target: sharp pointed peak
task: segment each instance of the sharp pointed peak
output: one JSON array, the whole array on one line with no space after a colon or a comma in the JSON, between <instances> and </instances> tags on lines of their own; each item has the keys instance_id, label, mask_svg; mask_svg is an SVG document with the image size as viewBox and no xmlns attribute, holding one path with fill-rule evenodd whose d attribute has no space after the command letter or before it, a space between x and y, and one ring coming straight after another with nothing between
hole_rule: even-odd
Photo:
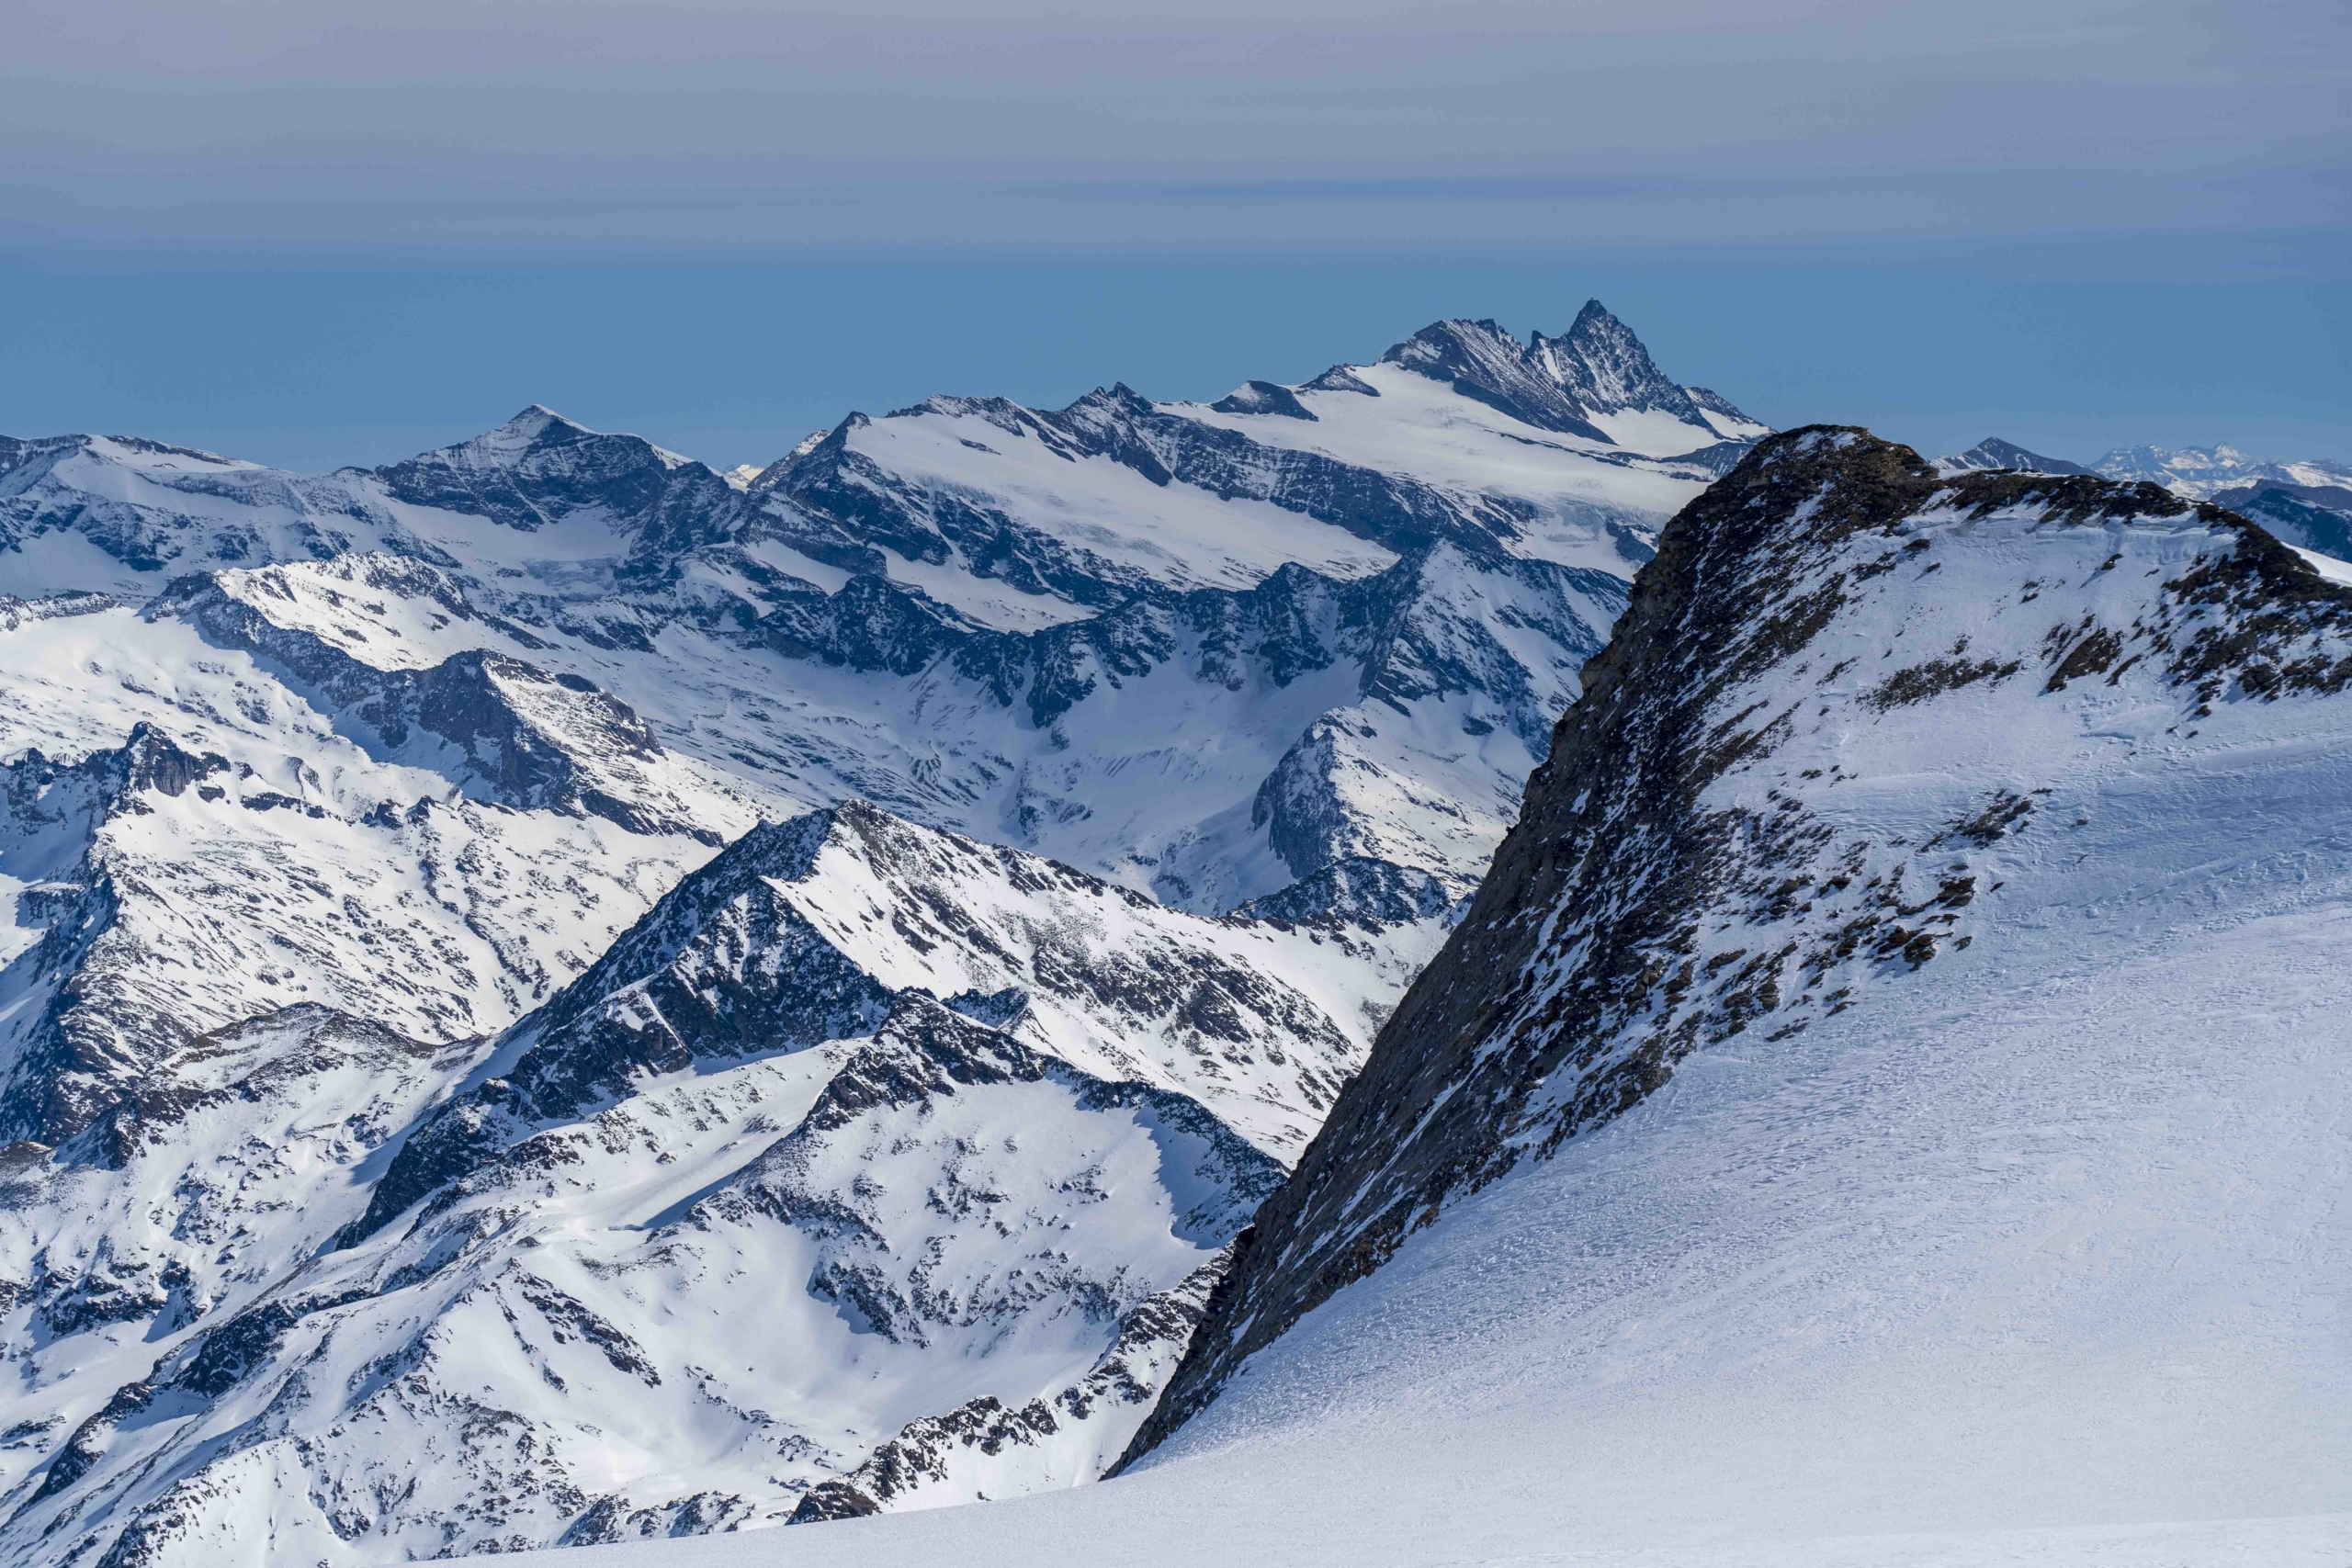
<instances>
[{"instance_id":1,"label":"sharp pointed peak","mask_svg":"<svg viewBox=\"0 0 2352 1568\"><path fill-rule=\"evenodd\" d=\"M1541 333L1535 334L1538 347L1547 341L1584 347L1604 343L1620 344L1641 349L1645 358L1646 353L1636 333L1597 298L1589 298L1566 332L1548 341Z\"/></svg>"}]
</instances>

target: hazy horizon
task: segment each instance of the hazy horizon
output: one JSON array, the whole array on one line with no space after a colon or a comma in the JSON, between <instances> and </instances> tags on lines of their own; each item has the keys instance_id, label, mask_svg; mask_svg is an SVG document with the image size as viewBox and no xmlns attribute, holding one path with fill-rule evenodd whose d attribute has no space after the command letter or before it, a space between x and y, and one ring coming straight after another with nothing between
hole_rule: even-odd
<instances>
[{"instance_id":1,"label":"hazy horizon","mask_svg":"<svg viewBox=\"0 0 2352 1568\"><path fill-rule=\"evenodd\" d=\"M1417 4L1295 0L1175 16L1105 0L975 7L914 0L860 7L629 0L551 9L516 0L381 10L271 1L203 14L144 0L29 0L0 70L0 269L16 311L0 356L0 431L128 430L306 468L382 460L476 431L531 400L726 465L770 457L810 427L951 389L1055 404L1118 378L1159 398L1213 398L1244 378L1300 378L1453 314L1556 330L1589 294L1609 301L1679 378L1713 385L1777 424L1838 418L1935 450L1996 434L2078 459L2126 443L2234 443L2266 455L2351 454L2352 12L2324 6L2002 4L1958 17L1883 6Z\"/></svg>"}]
</instances>

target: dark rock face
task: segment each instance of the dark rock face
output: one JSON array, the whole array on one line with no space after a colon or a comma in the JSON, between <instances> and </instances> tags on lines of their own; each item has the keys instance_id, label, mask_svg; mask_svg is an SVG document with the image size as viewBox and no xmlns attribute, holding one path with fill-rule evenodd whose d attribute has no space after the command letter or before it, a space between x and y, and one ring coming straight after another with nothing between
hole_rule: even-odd
<instances>
[{"instance_id":1,"label":"dark rock face","mask_svg":"<svg viewBox=\"0 0 2352 1568\"><path fill-rule=\"evenodd\" d=\"M1566 333L1554 339L1536 334L1530 347L1530 358L1544 367L1578 405L1591 411L1661 412L1704 427L1701 407L1687 389L1667 378L1657 367L1640 339L1597 299L1589 299Z\"/></svg>"},{"instance_id":2,"label":"dark rock face","mask_svg":"<svg viewBox=\"0 0 2352 1568\"><path fill-rule=\"evenodd\" d=\"M1545 368L1531 362L1527 349L1493 320L1440 321L1388 350L1383 359L1444 382L1460 394L1486 403L1532 426L1613 446L1607 434L1589 422L1585 406Z\"/></svg>"},{"instance_id":3,"label":"dark rock face","mask_svg":"<svg viewBox=\"0 0 2352 1568\"><path fill-rule=\"evenodd\" d=\"M1707 388L1692 386L1684 389L1694 404L1704 411L1741 423L1759 424L1763 423L1748 415L1718 392Z\"/></svg>"},{"instance_id":4,"label":"dark rock face","mask_svg":"<svg viewBox=\"0 0 2352 1568\"><path fill-rule=\"evenodd\" d=\"M1317 418L1290 389L1274 383L1252 379L1235 392L1209 405L1216 412L1230 413L1271 414L1314 422Z\"/></svg>"},{"instance_id":5,"label":"dark rock face","mask_svg":"<svg viewBox=\"0 0 2352 1568\"><path fill-rule=\"evenodd\" d=\"M835 825L836 812L820 812L783 825L763 825L683 883L527 1024L530 1043L506 1074L447 1103L412 1134L374 1190L367 1214L337 1239L352 1246L427 1196L462 1180L536 1124L572 1118L622 1095L640 1075L682 1070L695 1059L805 1046L873 1029L888 1013L893 995L826 942L767 881L806 875L811 859Z\"/></svg>"},{"instance_id":6,"label":"dark rock face","mask_svg":"<svg viewBox=\"0 0 2352 1568\"><path fill-rule=\"evenodd\" d=\"M1302 385L1302 389L1344 391L1375 398L1380 395L1377 389L1354 373L1352 368L1345 365L1334 365L1317 377Z\"/></svg>"},{"instance_id":7,"label":"dark rock face","mask_svg":"<svg viewBox=\"0 0 2352 1568\"><path fill-rule=\"evenodd\" d=\"M2352 685L2352 592L2327 583L2257 526L2152 486L2015 473L1944 478L1914 453L1855 431L1815 429L1774 437L1668 525L1607 649L1584 669L1584 694L1558 725L1548 761L1530 778L1522 813L1447 946L1412 987L1292 1178L1259 1213L1190 1353L1128 1456L1147 1452L1212 1400L1240 1363L1340 1287L1374 1270L1445 1204L1633 1106L1664 1083L1689 1052L1755 1027L1796 1031L1850 994L1830 987L1895 979L1937 957L1978 887L1966 852L2035 827L2030 795L1996 794L1905 854L1935 862L1925 884L1871 844L1777 791L1770 810L1702 805L1714 782L1774 753L1844 671L1804 669L1813 641L1898 567L1924 575L1938 547L1908 521L1936 500L1939 515L2018 517L2018 529L2091 529L2131 521L2198 529L2207 543L2166 581L2150 572L2130 626L2060 623L2041 643L2046 694L2145 661L2192 721L2226 694L2260 701ZM2017 677L2020 667L1954 654L1870 689L1860 705L1896 706Z\"/></svg>"},{"instance_id":8,"label":"dark rock face","mask_svg":"<svg viewBox=\"0 0 2352 1568\"><path fill-rule=\"evenodd\" d=\"M153 726L141 722L120 748L98 751L72 765L52 764L37 749L0 769L0 852L39 876L26 911L49 921L41 939L8 966L4 978L12 993L45 999L17 1035L18 1045L0 1087L0 1141L28 1139L54 1146L99 1122L112 1108L138 1103L144 1068L188 1042L186 1029L126 996L119 976L88 964L92 954L117 936L118 897L110 874L94 853L99 830L113 815L151 811L141 795L177 797L229 767L225 758L188 753Z\"/></svg>"},{"instance_id":9,"label":"dark rock face","mask_svg":"<svg viewBox=\"0 0 2352 1568\"><path fill-rule=\"evenodd\" d=\"M787 1522L795 1525L870 1516L949 1480L953 1467L975 1455L995 1460L1022 1448L1036 1448L1063 1433L1068 1425L1086 1422L1105 1406L1143 1404L1159 1384L1152 1365L1178 1354L1197 1326L1211 1291L1229 1260L1229 1250L1171 1289L1148 1298L1121 1316L1118 1337L1083 1379L1014 1409L993 1396L982 1395L946 1414L911 1422L846 1476L821 1483L806 1493Z\"/></svg>"},{"instance_id":10,"label":"dark rock face","mask_svg":"<svg viewBox=\"0 0 2352 1568\"><path fill-rule=\"evenodd\" d=\"M427 453L377 471L390 494L402 501L488 518L517 531L531 532L582 509L598 507L642 527L641 547L673 551L719 537L739 509L738 496L719 477L703 465L669 457L639 436L591 432L536 405L499 428L469 442Z\"/></svg>"},{"instance_id":11,"label":"dark rock face","mask_svg":"<svg viewBox=\"0 0 2352 1568\"><path fill-rule=\"evenodd\" d=\"M1352 856L1338 861L1273 894L1245 902L1231 911L1236 917L1307 925L1372 922L1403 923L1435 918L1458 900L1465 891L1422 869L1397 865L1369 857Z\"/></svg>"}]
</instances>

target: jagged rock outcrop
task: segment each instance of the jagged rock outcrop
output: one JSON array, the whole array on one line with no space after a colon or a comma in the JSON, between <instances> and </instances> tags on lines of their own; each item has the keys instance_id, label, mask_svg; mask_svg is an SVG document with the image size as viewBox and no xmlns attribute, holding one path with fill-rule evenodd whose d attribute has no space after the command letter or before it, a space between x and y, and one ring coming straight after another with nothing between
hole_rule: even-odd
<instances>
[{"instance_id":1,"label":"jagged rock outcrop","mask_svg":"<svg viewBox=\"0 0 2352 1568\"><path fill-rule=\"evenodd\" d=\"M2056 779L2022 776L1975 795L1949 792L1939 820L1894 825L1841 808L1853 728L2028 723L2032 706L2127 681L2190 737L2221 705L2329 695L2352 683L2352 597L2245 519L2150 486L2034 474L1942 476L1910 451L1854 430L1816 428L1774 437L1671 524L1529 787L1522 813L1446 948L1416 982L1286 1186L1261 1210L1185 1361L1129 1456L1145 1453L1208 1404L1248 1359L1334 1292L1374 1271L1450 1204L1645 1100L1692 1053L1743 1033L1781 1041L1973 941L1971 908L2000 885L1984 860L2007 837L2046 831L2036 806Z\"/></svg>"},{"instance_id":2,"label":"jagged rock outcrop","mask_svg":"<svg viewBox=\"0 0 2352 1568\"><path fill-rule=\"evenodd\" d=\"M1639 412L1662 413L1703 428L1707 423L1701 406L1690 390L1671 381L1657 368L1642 342L1596 299L1587 301L1566 333L1549 339L1537 333L1529 346L1529 357L1544 367L1579 407L1597 412ZM1746 417L1715 396L1721 412L1744 421Z\"/></svg>"},{"instance_id":3,"label":"jagged rock outcrop","mask_svg":"<svg viewBox=\"0 0 2352 1568\"><path fill-rule=\"evenodd\" d=\"M1611 438L1587 417L1587 410L1551 366L1531 361L1529 351L1493 320L1442 321L1431 325L1388 350L1383 359L1449 384L1458 394L1487 403L1529 425L1609 445Z\"/></svg>"},{"instance_id":4,"label":"jagged rock outcrop","mask_svg":"<svg viewBox=\"0 0 2352 1568\"><path fill-rule=\"evenodd\" d=\"M1227 1259L1222 1254L1175 1286L1143 1302L1122 1316L1117 1337L1081 1379L1016 1408L985 1395L945 1414L910 1422L847 1475L814 1485L802 1497L787 1522L803 1524L868 1516L894 1507L1010 1495L1088 1480L1117 1456L1101 1438L1132 1430L1134 1416L1156 1396L1195 1328Z\"/></svg>"},{"instance_id":5,"label":"jagged rock outcrop","mask_svg":"<svg viewBox=\"0 0 2352 1568\"><path fill-rule=\"evenodd\" d=\"M469 441L427 453L375 471L388 494L401 502L482 518L526 534L560 522L572 513L592 510L636 525L638 557L671 556L725 536L739 509L735 491L707 466L664 452L639 436L592 432L536 404L505 423Z\"/></svg>"}]
</instances>

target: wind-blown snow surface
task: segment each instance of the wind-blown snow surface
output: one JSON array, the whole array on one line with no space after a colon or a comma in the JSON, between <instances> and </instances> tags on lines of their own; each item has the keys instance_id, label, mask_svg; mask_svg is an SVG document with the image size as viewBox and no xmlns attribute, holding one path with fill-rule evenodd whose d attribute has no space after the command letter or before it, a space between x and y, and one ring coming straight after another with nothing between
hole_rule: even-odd
<instances>
[{"instance_id":1,"label":"wind-blown snow surface","mask_svg":"<svg viewBox=\"0 0 2352 1568\"><path fill-rule=\"evenodd\" d=\"M2352 1251L2352 1066L2341 1026L2352 988L2352 596L2227 513L2093 479L1990 475L1945 483L1913 455L1852 432L1812 431L1771 442L1671 532L1599 677L1464 926L1421 981L1290 1187L1261 1213L1240 1280L1295 1255L1324 1286L1276 1338L1248 1337L1285 1302L1248 1286L1214 1304L1192 1352L1227 1375L1137 1466L1106 1485L1004 1507L833 1527L792 1544L794 1562L1459 1563L2320 1563L2352 1552L2352 1349L2341 1320ZM689 1565L766 1561L750 1540L597 1561ZM1404 1038L1456 984L1471 987L1461 1040ZM1518 986L1488 977L1510 924L1538 955ZM1359 1094L1406 1056L1426 1064L1408 1094L1376 1105ZM1597 1019L1604 1050L1545 1055ZM1349 1134L1385 1114L1410 1124L1361 1146ZM1633 680L1690 657L1687 682ZM1664 989L1621 1013L1626 983ZM1397 1193L1414 1224L1383 1230Z\"/></svg>"}]
</instances>

